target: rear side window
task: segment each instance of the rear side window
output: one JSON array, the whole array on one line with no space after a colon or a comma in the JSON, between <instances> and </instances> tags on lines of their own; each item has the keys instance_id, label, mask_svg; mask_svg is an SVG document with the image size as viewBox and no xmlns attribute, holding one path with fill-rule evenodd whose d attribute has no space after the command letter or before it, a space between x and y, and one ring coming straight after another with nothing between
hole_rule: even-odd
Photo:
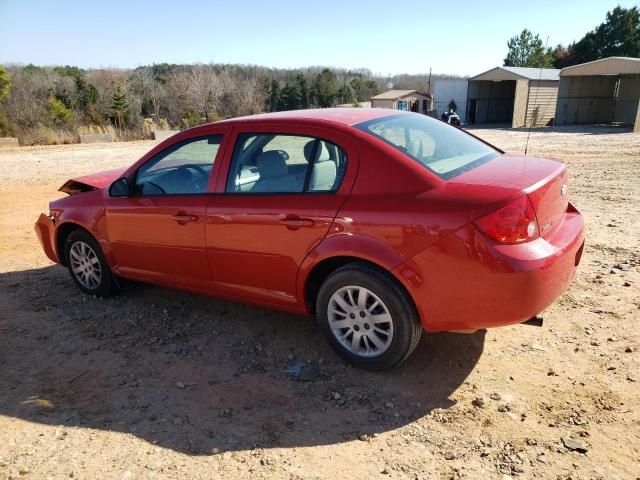
<instances>
[{"instance_id":1,"label":"rear side window","mask_svg":"<svg viewBox=\"0 0 640 480\"><path fill-rule=\"evenodd\" d=\"M498 152L486 144L463 132L440 121L418 114L411 115L397 115L378 118L354 126L386 142L415 160L440 177L446 180L476 167L496 157Z\"/></svg>"},{"instance_id":2,"label":"rear side window","mask_svg":"<svg viewBox=\"0 0 640 480\"><path fill-rule=\"evenodd\" d=\"M238 137L227 182L226 191L230 193L261 194L320 192L332 192L337 190L346 170L346 155L336 144L315 137L284 134L262 133L260 134L243 134Z\"/></svg>"}]
</instances>

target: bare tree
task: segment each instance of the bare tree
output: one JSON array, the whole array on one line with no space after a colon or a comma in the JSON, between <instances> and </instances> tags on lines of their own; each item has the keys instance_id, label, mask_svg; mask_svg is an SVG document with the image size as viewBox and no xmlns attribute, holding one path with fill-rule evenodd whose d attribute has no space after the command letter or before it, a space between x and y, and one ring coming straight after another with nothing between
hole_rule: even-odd
<instances>
[{"instance_id":1,"label":"bare tree","mask_svg":"<svg viewBox=\"0 0 640 480\"><path fill-rule=\"evenodd\" d=\"M190 104L198 109L203 114L205 121L210 122L216 118L213 114L217 112L222 91L220 80L212 65L195 64L188 71L188 87L187 96Z\"/></svg>"},{"instance_id":2,"label":"bare tree","mask_svg":"<svg viewBox=\"0 0 640 480\"><path fill-rule=\"evenodd\" d=\"M131 84L132 92L140 98L139 103L148 102L152 110L151 114L156 122L160 120L161 110L167 94L165 86L155 78L154 74L151 68L147 67L142 67L135 70L129 78L129 86Z\"/></svg>"},{"instance_id":3,"label":"bare tree","mask_svg":"<svg viewBox=\"0 0 640 480\"><path fill-rule=\"evenodd\" d=\"M46 120L49 95L51 87L51 74L44 69L12 69L10 72L12 83L12 90L5 102L7 113L14 122L24 127L34 127Z\"/></svg>"}]
</instances>

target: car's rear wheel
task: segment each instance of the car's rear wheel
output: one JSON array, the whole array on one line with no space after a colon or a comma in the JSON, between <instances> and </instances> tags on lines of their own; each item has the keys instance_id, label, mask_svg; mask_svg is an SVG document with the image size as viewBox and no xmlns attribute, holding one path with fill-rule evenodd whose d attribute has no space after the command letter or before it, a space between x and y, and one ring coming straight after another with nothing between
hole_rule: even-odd
<instances>
[{"instance_id":1,"label":"car's rear wheel","mask_svg":"<svg viewBox=\"0 0 640 480\"><path fill-rule=\"evenodd\" d=\"M101 297L108 297L114 294L116 290L113 276L102 251L97 241L88 232L79 229L72 232L68 237L65 243L65 252L66 264L72 278L82 291L88 294L95 295Z\"/></svg>"},{"instance_id":2,"label":"car's rear wheel","mask_svg":"<svg viewBox=\"0 0 640 480\"><path fill-rule=\"evenodd\" d=\"M371 370L380 370L392 367L404 361L418 345L422 330L420 322L414 306L407 294L391 277L378 269L363 263L352 263L338 269L329 276L321 286L316 303L316 313L320 327L328 341L335 351L348 362L360 368Z\"/></svg>"}]
</instances>

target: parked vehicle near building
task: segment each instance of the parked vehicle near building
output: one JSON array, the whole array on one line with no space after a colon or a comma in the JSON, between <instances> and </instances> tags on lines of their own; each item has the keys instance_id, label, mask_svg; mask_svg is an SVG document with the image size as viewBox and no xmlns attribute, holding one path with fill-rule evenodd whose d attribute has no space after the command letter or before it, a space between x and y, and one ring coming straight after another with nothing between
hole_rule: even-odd
<instances>
[{"instance_id":1,"label":"parked vehicle near building","mask_svg":"<svg viewBox=\"0 0 640 480\"><path fill-rule=\"evenodd\" d=\"M377 371L403 362L417 346L422 332L465 331L524 322L543 310L563 292L574 275L584 246L583 218L568 200L566 166L557 160L509 155L463 131L420 114L376 109L338 109L283 112L226 120L189 129L163 141L130 167L72 179L60 188L70 196L50 202L50 213L41 215L35 227L47 257L67 267L74 282L85 293L107 297L115 292L118 277L148 282L317 317L322 332L338 354L356 366Z\"/></svg>"}]
</instances>

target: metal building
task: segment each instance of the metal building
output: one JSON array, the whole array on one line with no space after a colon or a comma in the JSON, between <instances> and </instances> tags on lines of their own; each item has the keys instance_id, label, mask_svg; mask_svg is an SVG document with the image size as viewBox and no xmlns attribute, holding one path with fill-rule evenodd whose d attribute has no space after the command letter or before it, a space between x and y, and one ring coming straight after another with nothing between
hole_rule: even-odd
<instances>
[{"instance_id":1,"label":"metal building","mask_svg":"<svg viewBox=\"0 0 640 480\"><path fill-rule=\"evenodd\" d=\"M611 57L564 68L560 73L560 83L557 104L556 124L574 124L607 123L611 122L634 125L634 131L640 132L640 58Z\"/></svg>"},{"instance_id":2,"label":"metal building","mask_svg":"<svg viewBox=\"0 0 640 480\"><path fill-rule=\"evenodd\" d=\"M553 124L555 113L560 70L522 67L511 67L501 66L468 79L466 118L467 123L509 123L513 128L535 126L543 126Z\"/></svg>"},{"instance_id":3,"label":"metal building","mask_svg":"<svg viewBox=\"0 0 640 480\"><path fill-rule=\"evenodd\" d=\"M427 93L422 93L415 90L390 90L371 97L371 107L376 108L386 108L398 110L410 111L427 114L433 109L432 102L433 96Z\"/></svg>"},{"instance_id":4,"label":"metal building","mask_svg":"<svg viewBox=\"0 0 640 480\"><path fill-rule=\"evenodd\" d=\"M452 78L448 79L435 79L433 90L435 101L435 106L436 114L439 118L442 113L449 110L447 109L452 100L457 105L456 112L463 123L466 121L466 115L467 95L468 83L466 79Z\"/></svg>"}]
</instances>

